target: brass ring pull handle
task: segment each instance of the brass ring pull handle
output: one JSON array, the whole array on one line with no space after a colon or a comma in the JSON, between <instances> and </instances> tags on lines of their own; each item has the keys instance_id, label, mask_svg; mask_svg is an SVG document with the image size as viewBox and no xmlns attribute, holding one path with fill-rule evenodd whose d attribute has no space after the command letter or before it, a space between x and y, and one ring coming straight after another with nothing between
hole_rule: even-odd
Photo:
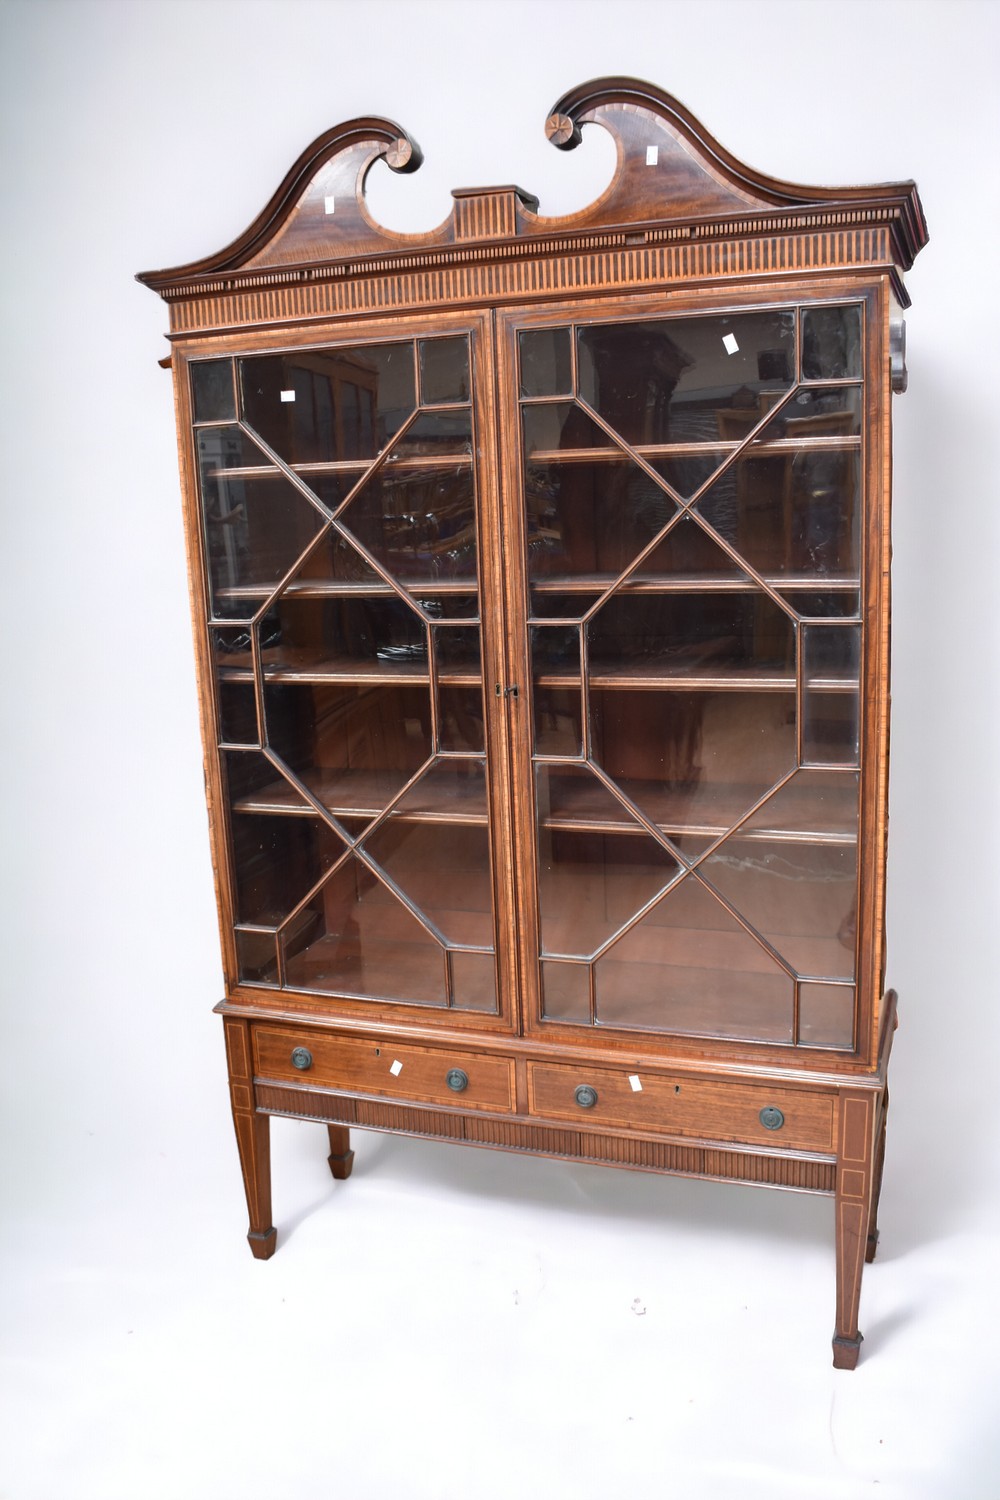
<instances>
[{"instance_id":1,"label":"brass ring pull handle","mask_svg":"<svg viewBox=\"0 0 1000 1500\"><path fill-rule=\"evenodd\" d=\"M308 1048L300 1046L293 1049L291 1056L291 1063L297 1070L304 1071L310 1069L313 1062L313 1058L311 1053Z\"/></svg>"},{"instance_id":2,"label":"brass ring pull handle","mask_svg":"<svg viewBox=\"0 0 1000 1500\"><path fill-rule=\"evenodd\" d=\"M581 1085L576 1088L574 1096L576 1103L582 1108L586 1109L593 1108L598 1101L598 1094L595 1088L589 1085Z\"/></svg>"}]
</instances>

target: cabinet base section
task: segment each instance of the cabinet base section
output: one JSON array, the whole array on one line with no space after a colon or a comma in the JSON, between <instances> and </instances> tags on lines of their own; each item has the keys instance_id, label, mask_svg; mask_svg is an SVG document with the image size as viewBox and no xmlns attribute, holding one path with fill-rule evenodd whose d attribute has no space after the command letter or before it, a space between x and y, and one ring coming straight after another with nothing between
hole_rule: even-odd
<instances>
[{"instance_id":1,"label":"cabinet base section","mask_svg":"<svg viewBox=\"0 0 1000 1500\"><path fill-rule=\"evenodd\" d=\"M467 1143L497 1149L681 1175L762 1185L832 1195L836 1189L836 1162L761 1154L753 1151L659 1141L431 1110L388 1102L283 1087L258 1081L254 1091L259 1112Z\"/></svg>"}]
</instances>

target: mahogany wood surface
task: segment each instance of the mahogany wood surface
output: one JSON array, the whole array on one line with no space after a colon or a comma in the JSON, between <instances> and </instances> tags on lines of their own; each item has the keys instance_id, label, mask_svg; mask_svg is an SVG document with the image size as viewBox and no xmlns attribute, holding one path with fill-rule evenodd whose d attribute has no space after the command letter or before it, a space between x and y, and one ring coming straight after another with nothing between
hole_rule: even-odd
<instances>
[{"instance_id":1,"label":"mahogany wood surface","mask_svg":"<svg viewBox=\"0 0 1000 1500\"><path fill-rule=\"evenodd\" d=\"M139 277L168 301L209 810L226 984L223 1013L233 1116L256 1258L273 1254L268 1124L271 1113L327 1123L333 1177L351 1175L350 1126L831 1195L836 1245L835 1366L855 1366L862 1267L875 1254L896 996L883 992L888 722L890 395L900 388L902 276L928 236L914 184L819 189L780 182L742 164L667 93L635 80L608 77L569 91L548 114L546 136L567 150L590 123L610 131L619 157L613 182L587 209L553 220L519 187L457 189L450 219L425 235L397 235L369 217L363 183L374 160L414 171L420 150L399 126L372 116L330 130L306 150L248 231L215 256ZM731 380L718 343L745 362Z\"/></svg>"}]
</instances>

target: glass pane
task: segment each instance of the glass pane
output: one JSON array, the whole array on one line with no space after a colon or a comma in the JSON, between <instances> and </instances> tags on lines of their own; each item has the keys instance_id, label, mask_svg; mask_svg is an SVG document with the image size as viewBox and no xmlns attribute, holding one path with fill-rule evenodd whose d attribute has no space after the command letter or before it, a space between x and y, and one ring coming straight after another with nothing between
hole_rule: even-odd
<instances>
[{"instance_id":1,"label":"glass pane","mask_svg":"<svg viewBox=\"0 0 1000 1500\"><path fill-rule=\"evenodd\" d=\"M612 595L586 626L591 680L597 686L657 685L668 681L682 686L692 678L724 690L755 683L767 690L794 688L795 646L793 622L771 599L759 591L677 594L634 593L626 586Z\"/></svg>"},{"instance_id":2,"label":"glass pane","mask_svg":"<svg viewBox=\"0 0 1000 1500\"><path fill-rule=\"evenodd\" d=\"M396 595L372 597L354 596L314 599L282 595L267 618L270 628L266 646L262 639L262 656L265 681L301 679L314 680L337 676L355 676L368 679L405 678L428 682L426 630L419 615Z\"/></svg>"},{"instance_id":3,"label":"glass pane","mask_svg":"<svg viewBox=\"0 0 1000 1500\"><path fill-rule=\"evenodd\" d=\"M464 456L471 454L471 410L466 407L453 410L424 413L418 416L392 446L389 463L415 458Z\"/></svg>"},{"instance_id":4,"label":"glass pane","mask_svg":"<svg viewBox=\"0 0 1000 1500\"><path fill-rule=\"evenodd\" d=\"M409 342L392 345L319 349L243 358L239 362L243 417L287 464L375 459L416 405L413 348Z\"/></svg>"},{"instance_id":5,"label":"glass pane","mask_svg":"<svg viewBox=\"0 0 1000 1500\"><path fill-rule=\"evenodd\" d=\"M529 576L533 580L551 577L611 580L632 562L676 513L676 503L642 468L616 451L607 458L542 464L534 461L526 471L525 496L527 515Z\"/></svg>"},{"instance_id":6,"label":"glass pane","mask_svg":"<svg viewBox=\"0 0 1000 1500\"><path fill-rule=\"evenodd\" d=\"M352 857L332 875L312 902L281 934L288 985L292 988L423 1005L446 1006L448 1002L445 950L395 896L357 859Z\"/></svg>"},{"instance_id":7,"label":"glass pane","mask_svg":"<svg viewBox=\"0 0 1000 1500\"><path fill-rule=\"evenodd\" d=\"M482 753L485 749L485 721L482 687L438 686L439 750L447 752Z\"/></svg>"},{"instance_id":8,"label":"glass pane","mask_svg":"<svg viewBox=\"0 0 1000 1500\"><path fill-rule=\"evenodd\" d=\"M751 427L793 382L795 370L795 320L792 312L769 311L682 318L584 328L579 331L580 393L629 444L716 442L730 433L720 430L720 411L749 415Z\"/></svg>"},{"instance_id":9,"label":"glass pane","mask_svg":"<svg viewBox=\"0 0 1000 1500\"><path fill-rule=\"evenodd\" d=\"M487 948L493 947L494 931L488 835L485 825L410 821L406 815L404 797L401 807L364 839L364 848L389 878L449 944Z\"/></svg>"},{"instance_id":10,"label":"glass pane","mask_svg":"<svg viewBox=\"0 0 1000 1500\"><path fill-rule=\"evenodd\" d=\"M249 618L326 524L320 512L276 470L269 467L261 451L236 427L202 428L196 434L213 613L220 618Z\"/></svg>"},{"instance_id":11,"label":"glass pane","mask_svg":"<svg viewBox=\"0 0 1000 1500\"><path fill-rule=\"evenodd\" d=\"M468 345L466 336L419 341L418 345L420 373L420 402L425 405L468 400L470 391Z\"/></svg>"},{"instance_id":12,"label":"glass pane","mask_svg":"<svg viewBox=\"0 0 1000 1500\"><path fill-rule=\"evenodd\" d=\"M194 403L194 421L199 422L234 420L236 415L232 365L230 360L197 361L190 366Z\"/></svg>"},{"instance_id":13,"label":"glass pane","mask_svg":"<svg viewBox=\"0 0 1000 1500\"><path fill-rule=\"evenodd\" d=\"M855 991L854 986L799 983L799 1041L803 1045L851 1050L854 1043L854 1017Z\"/></svg>"},{"instance_id":14,"label":"glass pane","mask_svg":"<svg viewBox=\"0 0 1000 1500\"><path fill-rule=\"evenodd\" d=\"M590 965L576 963L558 963L551 961L543 961L540 966L542 979L543 1013L546 1019L589 1024L591 1020L590 1001Z\"/></svg>"},{"instance_id":15,"label":"glass pane","mask_svg":"<svg viewBox=\"0 0 1000 1500\"><path fill-rule=\"evenodd\" d=\"M598 1024L787 1043L792 1041L794 987L792 980L693 875L686 877L594 965Z\"/></svg>"},{"instance_id":16,"label":"glass pane","mask_svg":"<svg viewBox=\"0 0 1000 1500\"><path fill-rule=\"evenodd\" d=\"M237 929L235 933L239 978L242 983L276 984L278 979L276 935L272 933L244 931Z\"/></svg>"},{"instance_id":17,"label":"glass pane","mask_svg":"<svg viewBox=\"0 0 1000 1500\"><path fill-rule=\"evenodd\" d=\"M527 397L541 397L572 393L570 330L566 327L523 331L519 336L521 394Z\"/></svg>"},{"instance_id":18,"label":"glass pane","mask_svg":"<svg viewBox=\"0 0 1000 1500\"><path fill-rule=\"evenodd\" d=\"M857 765L859 750L859 690L860 626L806 625L801 627L803 634L802 758L804 763Z\"/></svg>"},{"instance_id":19,"label":"glass pane","mask_svg":"<svg viewBox=\"0 0 1000 1500\"><path fill-rule=\"evenodd\" d=\"M678 692L591 690L593 757L649 819L666 831L718 836L727 830L796 765L795 693L726 691Z\"/></svg>"},{"instance_id":20,"label":"glass pane","mask_svg":"<svg viewBox=\"0 0 1000 1500\"><path fill-rule=\"evenodd\" d=\"M255 695L251 672L250 627L210 630L210 637L215 663L218 697L220 743L255 746L259 743Z\"/></svg>"},{"instance_id":21,"label":"glass pane","mask_svg":"<svg viewBox=\"0 0 1000 1500\"><path fill-rule=\"evenodd\" d=\"M240 813L234 810L231 816L233 870L235 879L237 922L253 925L274 925L284 920L343 852L345 845L317 815Z\"/></svg>"},{"instance_id":22,"label":"glass pane","mask_svg":"<svg viewBox=\"0 0 1000 1500\"><path fill-rule=\"evenodd\" d=\"M740 837L748 839L760 839L770 842L804 842L856 846L859 812L859 778L857 773L807 769L798 771L773 794L739 829Z\"/></svg>"},{"instance_id":23,"label":"glass pane","mask_svg":"<svg viewBox=\"0 0 1000 1500\"><path fill-rule=\"evenodd\" d=\"M338 819L369 821L400 791L431 754L429 693L426 686L397 685L299 684L290 685L267 682L263 688L269 747Z\"/></svg>"},{"instance_id":24,"label":"glass pane","mask_svg":"<svg viewBox=\"0 0 1000 1500\"><path fill-rule=\"evenodd\" d=\"M642 907L655 898L679 875L680 865L588 771L536 767L538 829L539 907L543 953L587 957L622 928ZM551 815L552 800L571 795L576 784L591 810L582 828L566 819L562 826ZM604 834L590 830L594 823L622 831Z\"/></svg>"},{"instance_id":25,"label":"glass pane","mask_svg":"<svg viewBox=\"0 0 1000 1500\"><path fill-rule=\"evenodd\" d=\"M715 583L750 584L749 575L741 569L694 518L689 515L681 518L652 549L644 560L629 576L628 584L646 583L659 587L694 579L703 588L707 579Z\"/></svg>"},{"instance_id":26,"label":"glass pane","mask_svg":"<svg viewBox=\"0 0 1000 1500\"><path fill-rule=\"evenodd\" d=\"M476 579L476 535L475 494L470 463L457 461L413 468L389 463L371 477L342 513L341 523L390 574L404 582L450 578L468 579L473 587Z\"/></svg>"},{"instance_id":27,"label":"glass pane","mask_svg":"<svg viewBox=\"0 0 1000 1500\"><path fill-rule=\"evenodd\" d=\"M497 1012L496 961L493 955L453 951L449 951L452 988L452 1004L455 1008L493 1013Z\"/></svg>"},{"instance_id":28,"label":"glass pane","mask_svg":"<svg viewBox=\"0 0 1000 1500\"><path fill-rule=\"evenodd\" d=\"M557 582L534 582L531 591L531 601L532 617L574 620L578 621L601 597L601 592L589 589L560 590Z\"/></svg>"},{"instance_id":29,"label":"glass pane","mask_svg":"<svg viewBox=\"0 0 1000 1500\"><path fill-rule=\"evenodd\" d=\"M453 626L433 627L431 634L435 651L439 680L450 685L478 685L481 681L480 627Z\"/></svg>"},{"instance_id":30,"label":"glass pane","mask_svg":"<svg viewBox=\"0 0 1000 1500\"><path fill-rule=\"evenodd\" d=\"M534 746L536 754L554 756L578 756L582 754L582 731L583 715L581 689L543 688L536 683L533 689L534 715Z\"/></svg>"},{"instance_id":31,"label":"glass pane","mask_svg":"<svg viewBox=\"0 0 1000 1500\"><path fill-rule=\"evenodd\" d=\"M753 444L697 503L697 510L734 549L763 575L857 575L860 513L860 453L857 448L826 450L806 449L769 454Z\"/></svg>"},{"instance_id":32,"label":"glass pane","mask_svg":"<svg viewBox=\"0 0 1000 1500\"><path fill-rule=\"evenodd\" d=\"M398 804L400 813L413 821L456 822L480 825L485 828L487 823L486 765L484 759L470 758L439 760L426 771Z\"/></svg>"},{"instance_id":33,"label":"glass pane","mask_svg":"<svg viewBox=\"0 0 1000 1500\"><path fill-rule=\"evenodd\" d=\"M782 595L800 617L815 619L845 617L857 617L860 611L860 595L856 589L843 589L803 592L782 590Z\"/></svg>"},{"instance_id":34,"label":"glass pane","mask_svg":"<svg viewBox=\"0 0 1000 1500\"><path fill-rule=\"evenodd\" d=\"M804 308L802 314L802 373L804 379L858 377L862 374L861 311L858 305Z\"/></svg>"},{"instance_id":35,"label":"glass pane","mask_svg":"<svg viewBox=\"0 0 1000 1500\"><path fill-rule=\"evenodd\" d=\"M431 620L476 620L479 614L479 603L477 594L459 592L452 586L437 586L424 584L408 591L416 606Z\"/></svg>"},{"instance_id":36,"label":"glass pane","mask_svg":"<svg viewBox=\"0 0 1000 1500\"><path fill-rule=\"evenodd\" d=\"M608 435L580 406L572 401L534 406L525 406L522 413L525 455L530 458L536 455L558 454L576 450L601 450L611 448L616 454L621 452Z\"/></svg>"},{"instance_id":37,"label":"glass pane","mask_svg":"<svg viewBox=\"0 0 1000 1500\"><path fill-rule=\"evenodd\" d=\"M763 936L798 974L827 978L853 979L856 921L857 851L855 844L812 844L804 841L772 843L760 838L748 839L736 832L701 863L700 871L752 927Z\"/></svg>"},{"instance_id":38,"label":"glass pane","mask_svg":"<svg viewBox=\"0 0 1000 1500\"><path fill-rule=\"evenodd\" d=\"M860 386L827 388L802 388L792 400L781 409L754 442L754 446L777 440L860 436L861 430L862 392Z\"/></svg>"}]
</instances>

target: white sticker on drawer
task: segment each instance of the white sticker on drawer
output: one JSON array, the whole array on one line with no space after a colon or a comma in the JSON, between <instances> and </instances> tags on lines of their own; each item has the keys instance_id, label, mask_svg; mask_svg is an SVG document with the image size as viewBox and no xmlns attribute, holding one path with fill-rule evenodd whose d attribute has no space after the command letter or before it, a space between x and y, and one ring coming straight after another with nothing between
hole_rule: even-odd
<instances>
[{"instance_id":1,"label":"white sticker on drawer","mask_svg":"<svg viewBox=\"0 0 1000 1500\"><path fill-rule=\"evenodd\" d=\"M628 1080L631 1090L637 1092L642 1091L642 1083L639 1075L629 1075Z\"/></svg>"},{"instance_id":2,"label":"white sticker on drawer","mask_svg":"<svg viewBox=\"0 0 1000 1500\"><path fill-rule=\"evenodd\" d=\"M402 1070L403 1065L401 1061L398 1060L394 1060L389 1069L391 1074L398 1077Z\"/></svg>"}]
</instances>

